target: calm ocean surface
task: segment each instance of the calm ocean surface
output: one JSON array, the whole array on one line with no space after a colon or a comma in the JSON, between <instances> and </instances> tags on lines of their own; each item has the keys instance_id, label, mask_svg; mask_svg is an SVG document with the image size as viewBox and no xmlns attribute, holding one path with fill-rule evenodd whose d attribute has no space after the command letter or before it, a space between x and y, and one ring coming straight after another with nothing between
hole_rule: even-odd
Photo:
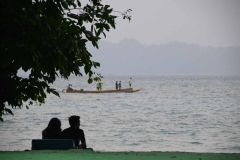
<instances>
[{"instance_id":1,"label":"calm ocean surface","mask_svg":"<svg viewBox=\"0 0 240 160\"><path fill-rule=\"evenodd\" d=\"M28 110L25 107L21 109L13 109L15 116L4 116L4 122L0 124L0 150L20 150L31 149L31 139L41 139L41 132L45 128L52 117L58 117L62 122L62 129L69 126L67 118L72 115L81 115L81 127L85 132L87 145L95 150L102 151L174 151L197 152L215 152L240 153L240 77L202 76L133 76L133 88L143 88L141 92L132 93L80 94L74 94L60 93L61 99L53 95L49 95L44 105L40 106L37 103ZM58 91L62 91L70 82L75 89L95 90L95 84L87 85L87 78L75 77L71 77L69 81L60 79L56 81L53 85ZM103 89L114 89L115 81L122 81L122 88L128 87L129 76L107 76L103 78Z\"/></svg>"}]
</instances>

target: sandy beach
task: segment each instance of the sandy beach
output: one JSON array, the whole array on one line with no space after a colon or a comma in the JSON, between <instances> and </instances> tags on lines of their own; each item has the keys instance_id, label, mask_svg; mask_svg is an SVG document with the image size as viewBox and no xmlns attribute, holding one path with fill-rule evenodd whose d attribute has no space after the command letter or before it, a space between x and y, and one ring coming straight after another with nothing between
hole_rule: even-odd
<instances>
[{"instance_id":1,"label":"sandy beach","mask_svg":"<svg viewBox=\"0 0 240 160\"><path fill-rule=\"evenodd\" d=\"M24 160L28 159L28 160L32 159L37 160L46 160L50 159L55 160L77 160L81 159L88 160L104 160L108 159L119 160L147 160L153 160L157 159L166 160L206 160L240 160L240 153L199 153L177 152L161 152L157 151L151 152L103 152L93 151L71 150L63 151L57 150L46 150L42 151L1 151L0 154L0 159L3 160Z\"/></svg>"}]
</instances>

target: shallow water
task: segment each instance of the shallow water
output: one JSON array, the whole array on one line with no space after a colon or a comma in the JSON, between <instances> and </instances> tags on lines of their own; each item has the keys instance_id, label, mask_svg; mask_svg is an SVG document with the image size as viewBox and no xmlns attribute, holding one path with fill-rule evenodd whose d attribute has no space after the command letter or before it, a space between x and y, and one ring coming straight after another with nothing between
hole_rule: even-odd
<instances>
[{"instance_id":1,"label":"shallow water","mask_svg":"<svg viewBox=\"0 0 240 160\"><path fill-rule=\"evenodd\" d=\"M31 148L31 139L40 139L42 130L47 126L49 120L53 117L58 117L62 122L63 129L69 126L67 118L72 115L81 115L81 128L84 130L88 147L101 151L175 151L198 152L226 152L231 153L240 153L240 77L186 76L133 76L133 88L143 88L141 92L133 93L89 94L69 94L60 92L61 99L53 95L49 95L44 105L40 106L37 103L28 110L24 108L14 110L14 116L4 116L4 122L0 124L0 150L23 150ZM62 91L70 82L75 89L95 90L95 84L88 85L85 78L70 77L69 81L58 79L53 85L58 91ZM113 89L116 80L122 80L122 88L128 87L129 76L106 76L103 80L103 89Z\"/></svg>"}]
</instances>

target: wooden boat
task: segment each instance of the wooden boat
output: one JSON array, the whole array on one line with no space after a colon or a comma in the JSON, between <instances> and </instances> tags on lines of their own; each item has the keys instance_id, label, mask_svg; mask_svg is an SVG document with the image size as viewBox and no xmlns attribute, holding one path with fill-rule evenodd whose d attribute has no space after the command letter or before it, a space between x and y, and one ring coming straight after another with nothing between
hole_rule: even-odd
<instances>
[{"instance_id":1,"label":"wooden boat","mask_svg":"<svg viewBox=\"0 0 240 160\"><path fill-rule=\"evenodd\" d=\"M73 90L75 89L71 90L63 90L63 92L70 93L119 93L123 92L128 93L138 92L138 91L142 90L142 88L134 90L133 88L124 88L126 89L116 90L109 90L95 91L89 91L85 90L87 91L81 90Z\"/></svg>"}]
</instances>

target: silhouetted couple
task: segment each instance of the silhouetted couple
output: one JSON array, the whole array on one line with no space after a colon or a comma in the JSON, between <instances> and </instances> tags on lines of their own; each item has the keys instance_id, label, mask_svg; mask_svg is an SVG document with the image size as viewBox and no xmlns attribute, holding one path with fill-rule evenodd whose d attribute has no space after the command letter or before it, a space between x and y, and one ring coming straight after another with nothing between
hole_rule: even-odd
<instances>
[{"instance_id":1,"label":"silhouetted couple","mask_svg":"<svg viewBox=\"0 0 240 160\"><path fill-rule=\"evenodd\" d=\"M47 128L42 131L42 139L73 139L75 143L75 147L76 146L80 149L86 149L87 147L84 132L81 128L80 130L80 117L78 116L71 116L69 119L69 121L70 127L62 131L61 126L61 121L57 118L52 118L49 123L47 127ZM81 145L80 143L81 140Z\"/></svg>"}]
</instances>

